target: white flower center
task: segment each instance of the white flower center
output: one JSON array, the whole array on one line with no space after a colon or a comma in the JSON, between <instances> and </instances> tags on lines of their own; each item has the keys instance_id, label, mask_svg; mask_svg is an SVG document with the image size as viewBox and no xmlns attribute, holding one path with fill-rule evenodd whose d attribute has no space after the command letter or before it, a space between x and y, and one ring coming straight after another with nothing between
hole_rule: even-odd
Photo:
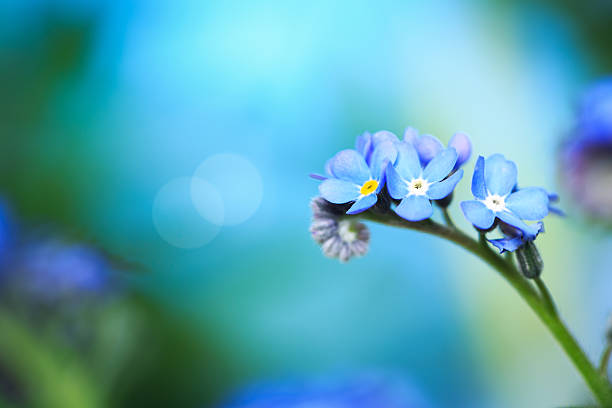
<instances>
[{"instance_id":1,"label":"white flower center","mask_svg":"<svg viewBox=\"0 0 612 408\"><path fill-rule=\"evenodd\" d=\"M495 212L500 212L506 210L505 199L505 197L495 194L489 194L485 199L483 202L486 206L489 209Z\"/></svg>"},{"instance_id":2,"label":"white flower center","mask_svg":"<svg viewBox=\"0 0 612 408\"><path fill-rule=\"evenodd\" d=\"M351 221L347 220L343 220L338 223L338 234L342 241L349 243L355 242L358 238L358 232Z\"/></svg>"},{"instance_id":3,"label":"white flower center","mask_svg":"<svg viewBox=\"0 0 612 408\"><path fill-rule=\"evenodd\" d=\"M409 191L409 195L425 195L429 188L430 184L427 180L420 178L416 178L408 182L407 185Z\"/></svg>"}]
</instances>

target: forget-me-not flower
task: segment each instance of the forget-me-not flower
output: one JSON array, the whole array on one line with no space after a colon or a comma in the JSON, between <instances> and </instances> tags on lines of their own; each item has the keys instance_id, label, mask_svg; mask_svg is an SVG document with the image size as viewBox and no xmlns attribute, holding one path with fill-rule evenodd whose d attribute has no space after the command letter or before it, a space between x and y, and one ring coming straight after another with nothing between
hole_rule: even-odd
<instances>
[{"instance_id":1,"label":"forget-me-not flower","mask_svg":"<svg viewBox=\"0 0 612 408\"><path fill-rule=\"evenodd\" d=\"M528 241L533 241L539 233L544 232L544 225L541 221L533 225L539 230L535 235L527 235L521 230L505 223L500 223L500 228L504 236L502 238L494 239L488 239L488 241L498 249L500 253L509 252L513 252L522 246Z\"/></svg>"},{"instance_id":2,"label":"forget-me-not flower","mask_svg":"<svg viewBox=\"0 0 612 408\"><path fill-rule=\"evenodd\" d=\"M390 195L395 199L401 200L400 204L395 208L395 212L404 219L411 221L419 221L429 218L434 211L430 200L442 199L451 193L463 175L463 170L458 171L446 178L453 169L457 160L457 151L453 148L448 148L441 151L423 168L421 165L417 151L411 143L404 142L397 144L398 156L395 166L387 165L387 184Z\"/></svg>"},{"instance_id":3,"label":"forget-me-not flower","mask_svg":"<svg viewBox=\"0 0 612 408\"><path fill-rule=\"evenodd\" d=\"M427 134L419 135L418 131L412 127L408 127L404 133L404 141L411 143L416 149L423 168L437 155L444 150L444 146L440 140L434 136ZM457 132L450 139L448 146L454 148L458 155L453 170L459 169L470 158L472 147L469 138L465 133Z\"/></svg>"},{"instance_id":4,"label":"forget-me-not flower","mask_svg":"<svg viewBox=\"0 0 612 408\"><path fill-rule=\"evenodd\" d=\"M338 152L329 162L326 170L329 176L319 186L319 190L323 198L332 203L339 204L354 202L346 214L356 214L366 210L374 205L377 201L377 195L384 185L384 170L387 163L394 163L397 156L397 150L395 144L389 140L378 143L371 153L367 163L365 157L356 150L349 149Z\"/></svg>"},{"instance_id":5,"label":"forget-me-not flower","mask_svg":"<svg viewBox=\"0 0 612 408\"><path fill-rule=\"evenodd\" d=\"M529 187L512 192L513 188L517 183L517 169L515 163L506 159L500 154L494 154L486 159L481 156L477 160L472 181L472 193L476 199L462 202L461 207L467 219L476 227L484 230L488 229L493 225L496 218L507 224L521 230L524 235L525 239L534 239L540 231L540 225L528 225L522 220L539 221L549 213L549 200L547 192L541 188Z\"/></svg>"}]
</instances>

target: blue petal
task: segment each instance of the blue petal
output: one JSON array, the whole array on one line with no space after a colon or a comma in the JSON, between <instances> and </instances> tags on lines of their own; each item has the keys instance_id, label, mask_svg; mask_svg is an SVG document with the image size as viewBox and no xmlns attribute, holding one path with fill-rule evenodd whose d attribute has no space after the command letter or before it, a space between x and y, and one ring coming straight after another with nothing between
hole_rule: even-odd
<instances>
[{"instance_id":1,"label":"blue petal","mask_svg":"<svg viewBox=\"0 0 612 408\"><path fill-rule=\"evenodd\" d=\"M443 144L435 137L431 135L421 135L416 141L415 146L419 155L421 162L423 166L427 165L436 155L444 149Z\"/></svg>"},{"instance_id":2,"label":"blue petal","mask_svg":"<svg viewBox=\"0 0 612 408\"><path fill-rule=\"evenodd\" d=\"M418 138L418 130L412 127L408 127L405 129L403 141L415 145Z\"/></svg>"},{"instance_id":3,"label":"blue petal","mask_svg":"<svg viewBox=\"0 0 612 408\"><path fill-rule=\"evenodd\" d=\"M457 159L457 153L454 148L446 148L434 157L425 168L423 171L423 178L431 182L436 182L446 178L453 168Z\"/></svg>"},{"instance_id":4,"label":"blue petal","mask_svg":"<svg viewBox=\"0 0 612 408\"><path fill-rule=\"evenodd\" d=\"M519 229L524 233L525 239L534 239L540 231L540 228L538 224L528 225L521 220L518 216L508 211L503 211L495 213L498 218L504 222L513 226Z\"/></svg>"},{"instance_id":5,"label":"blue petal","mask_svg":"<svg viewBox=\"0 0 612 408\"><path fill-rule=\"evenodd\" d=\"M330 170L330 174L339 179L352 182L356 184L361 185L371 179L370 170L363 157L356 150L348 149L339 152L332 158L329 166Z\"/></svg>"},{"instance_id":6,"label":"blue petal","mask_svg":"<svg viewBox=\"0 0 612 408\"><path fill-rule=\"evenodd\" d=\"M545 217L548 213L549 200L547 192L543 189L534 187L519 189L518 191L511 194L506 200L506 207L523 220L539 220Z\"/></svg>"},{"instance_id":7,"label":"blue petal","mask_svg":"<svg viewBox=\"0 0 612 408\"><path fill-rule=\"evenodd\" d=\"M388 131L378 131L372 135L372 143L374 148L375 148L381 143L386 142L390 142L394 143L399 142L399 140L397 136L393 133Z\"/></svg>"},{"instance_id":8,"label":"blue petal","mask_svg":"<svg viewBox=\"0 0 612 408\"><path fill-rule=\"evenodd\" d=\"M324 168L327 175L331 177L335 177L333 174L331 166L335 158L335 156L326 161Z\"/></svg>"},{"instance_id":9,"label":"blue petal","mask_svg":"<svg viewBox=\"0 0 612 408\"><path fill-rule=\"evenodd\" d=\"M370 194L359 199L351 206L347 212L347 214L353 215L364 211L373 206L377 201L377 194Z\"/></svg>"},{"instance_id":10,"label":"blue petal","mask_svg":"<svg viewBox=\"0 0 612 408\"><path fill-rule=\"evenodd\" d=\"M453 135L449 141L448 146L455 148L458 154L457 162L455 164L455 169L457 169L465 163L470 158L472 148L470 140L468 136L464 133L458 132Z\"/></svg>"},{"instance_id":11,"label":"blue petal","mask_svg":"<svg viewBox=\"0 0 612 408\"><path fill-rule=\"evenodd\" d=\"M433 208L430 201L424 196L411 195L403 199L395 209L395 212L401 217L410 221L420 221L429 218L433 213Z\"/></svg>"},{"instance_id":12,"label":"blue petal","mask_svg":"<svg viewBox=\"0 0 612 408\"><path fill-rule=\"evenodd\" d=\"M398 151L398 157L395 166L399 174L407 180L411 180L421 176L422 170L417 152L413 145L407 142L401 142L396 144L396 147Z\"/></svg>"},{"instance_id":13,"label":"blue petal","mask_svg":"<svg viewBox=\"0 0 612 408\"><path fill-rule=\"evenodd\" d=\"M476 162L473 175L472 182L471 190L473 195L477 198L483 200L486 198L487 194L485 184L484 172L485 160L483 156L479 156Z\"/></svg>"},{"instance_id":14,"label":"blue petal","mask_svg":"<svg viewBox=\"0 0 612 408\"><path fill-rule=\"evenodd\" d=\"M320 180L320 181L328 179L328 177L315 173L310 173L309 176L314 179L316 180Z\"/></svg>"},{"instance_id":15,"label":"blue petal","mask_svg":"<svg viewBox=\"0 0 612 408\"><path fill-rule=\"evenodd\" d=\"M462 210L465 216L472 224L481 229L486 229L490 228L493 224L496 215L481 202L474 200L470 201L465 201L460 204Z\"/></svg>"},{"instance_id":16,"label":"blue petal","mask_svg":"<svg viewBox=\"0 0 612 408\"><path fill-rule=\"evenodd\" d=\"M405 197L408 193L408 188L405 181L398 172L392 165L388 165L386 171L386 182L388 191L392 198L397 199L401 199Z\"/></svg>"},{"instance_id":17,"label":"blue petal","mask_svg":"<svg viewBox=\"0 0 612 408\"><path fill-rule=\"evenodd\" d=\"M371 157L371 161L370 165L372 177L377 180L381 180L387 164L388 163L394 164L396 160L398 153L394 143L389 141L385 141L376 145Z\"/></svg>"},{"instance_id":18,"label":"blue petal","mask_svg":"<svg viewBox=\"0 0 612 408\"><path fill-rule=\"evenodd\" d=\"M369 132L365 132L357 137L356 144L356 149L363 157L367 157L371 153L372 141L372 136Z\"/></svg>"},{"instance_id":19,"label":"blue petal","mask_svg":"<svg viewBox=\"0 0 612 408\"><path fill-rule=\"evenodd\" d=\"M485 175L485 184L488 191L493 194L504 196L511 192L512 188L516 185L517 179L517 169L515 163L505 159L503 155L499 154L495 154L485 159L485 167L484 171Z\"/></svg>"},{"instance_id":20,"label":"blue petal","mask_svg":"<svg viewBox=\"0 0 612 408\"><path fill-rule=\"evenodd\" d=\"M463 169L460 169L447 179L440 182L435 183L430 186L427 193L430 199L436 200L441 199L449 195L454 189L457 184L461 179L463 175Z\"/></svg>"},{"instance_id":21,"label":"blue petal","mask_svg":"<svg viewBox=\"0 0 612 408\"><path fill-rule=\"evenodd\" d=\"M347 181L336 179L328 179L319 184L319 190L323 198L332 203L341 204L356 200L360 195L360 186Z\"/></svg>"},{"instance_id":22,"label":"blue petal","mask_svg":"<svg viewBox=\"0 0 612 408\"><path fill-rule=\"evenodd\" d=\"M520 236L516 236L514 237L507 237L499 239L487 240L492 244L500 250L500 253L509 252L513 252L517 249L522 246L524 242Z\"/></svg>"}]
</instances>

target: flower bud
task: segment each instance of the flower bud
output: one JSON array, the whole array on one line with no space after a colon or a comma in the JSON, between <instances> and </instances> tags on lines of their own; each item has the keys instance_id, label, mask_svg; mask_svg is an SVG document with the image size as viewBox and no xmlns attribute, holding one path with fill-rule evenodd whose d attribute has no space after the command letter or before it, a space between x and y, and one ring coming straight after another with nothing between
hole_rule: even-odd
<instances>
[{"instance_id":1,"label":"flower bud","mask_svg":"<svg viewBox=\"0 0 612 408\"><path fill-rule=\"evenodd\" d=\"M531 279L537 278L541 275L543 268L543 262L538 250L533 241L526 241L523 245L515 251L519 267L520 270L524 277Z\"/></svg>"},{"instance_id":2,"label":"flower bud","mask_svg":"<svg viewBox=\"0 0 612 408\"><path fill-rule=\"evenodd\" d=\"M425 166L440 152L445 148L440 141L435 137L431 135L426 134L420 136L416 141L415 146L417 150L422 165Z\"/></svg>"},{"instance_id":3,"label":"flower bud","mask_svg":"<svg viewBox=\"0 0 612 408\"><path fill-rule=\"evenodd\" d=\"M457 169L463 165L470 158L472 148L470 140L468 136L464 133L458 132L453 135L449 141L448 146L455 148L458 155L457 161L454 168Z\"/></svg>"}]
</instances>

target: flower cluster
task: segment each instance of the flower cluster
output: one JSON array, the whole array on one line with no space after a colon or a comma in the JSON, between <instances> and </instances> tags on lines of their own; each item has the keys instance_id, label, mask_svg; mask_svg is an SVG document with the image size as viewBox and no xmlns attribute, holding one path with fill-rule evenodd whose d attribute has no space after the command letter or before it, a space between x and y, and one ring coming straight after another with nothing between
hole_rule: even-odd
<instances>
[{"instance_id":1,"label":"flower cluster","mask_svg":"<svg viewBox=\"0 0 612 408\"><path fill-rule=\"evenodd\" d=\"M469 138L463 133L454 134L446 147L434 136L419 133L414 128L407 128L402 140L389 131L380 131L372 134L367 132L357 138L355 149L340 151L325 164L325 175L314 174L310 176L321 181L319 188L321 196L313 201L313 220L311 232L315 240L322 245L325 254L345 261L353 256L365 253L369 237L364 226L349 217L369 210L375 206L375 211L386 213L392 211L398 216L410 222L423 221L433 216L435 202L444 209L452 196L452 192L463 176L462 165L468 161L472 148ZM474 199L460 203L466 219L485 234L498 226L503 237L489 240L500 252L516 250L533 241L543 229L542 219L550 212L561 212L550 204L558 199L556 195L536 187L519 188L517 184L517 169L515 164L498 153L486 158L479 156L476 163L471 188ZM532 225L525 221L536 221Z\"/></svg>"}]
</instances>

